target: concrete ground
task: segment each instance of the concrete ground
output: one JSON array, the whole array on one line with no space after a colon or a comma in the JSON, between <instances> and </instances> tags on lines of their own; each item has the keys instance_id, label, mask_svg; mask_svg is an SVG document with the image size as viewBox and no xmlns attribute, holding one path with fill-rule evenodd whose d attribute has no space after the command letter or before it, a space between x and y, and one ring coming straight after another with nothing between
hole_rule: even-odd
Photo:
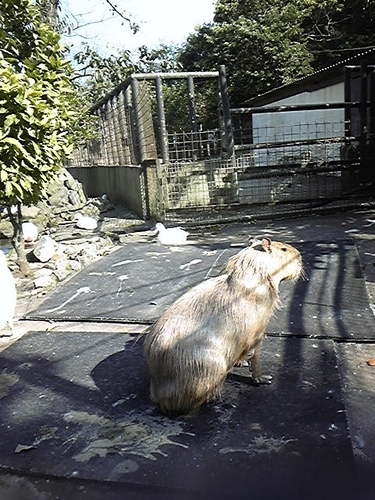
<instances>
[{"instance_id":1,"label":"concrete ground","mask_svg":"<svg viewBox=\"0 0 375 500\"><path fill-rule=\"evenodd\" d=\"M321 241L331 241L347 239L354 239L358 249L361 265L365 278L370 303L375 311L375 210L367 212L355 212L324 216L315 216L285 220L219 225L213 227L191 229L190 239L196 241L228 241L240 245L246 242L248 238L262 235L286 242ZM375 343L343 342L336 344L336 350L339 360L348 419L354 454L360 471L366 466L369 470L375 467L375 427L373 423L373 409L375 405L375 366L368 366L367 361L375 358ZM15 471L3 469L0 475L0 500L90 499L105 498L110 500L133 498L133 493L127 490L125 495L124 486L108 483L49 477L22 476ZM15 333L12 337L0 337L0 350L5 349L29 331L69 331L73 332L98 331L138 334L149 328L144 325L109 323L28 321L18 320L16 324ZM23 301L18 307L18 318L37 307L37 303L33 299ZM366 488L359 490L355 498L371 498ZM150 235L146 233L139 233L130 239L137 241ZM163 497L156 491L152 498Z\"/></svg>"}]
</instances>

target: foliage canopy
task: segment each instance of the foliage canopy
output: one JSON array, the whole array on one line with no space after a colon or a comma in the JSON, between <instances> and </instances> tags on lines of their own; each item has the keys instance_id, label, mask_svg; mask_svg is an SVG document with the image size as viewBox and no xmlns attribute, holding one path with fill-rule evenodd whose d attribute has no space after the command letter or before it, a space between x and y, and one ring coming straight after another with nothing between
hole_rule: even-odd
<instances>
[{"instance_id":1,"label":"foliage canopy","mask_svg":"<svg viewBox=\"0 0 375 500\"><path fill-rule=\"evenodd\" d=\"M76 93L70 79L72 69L65 59L59 36L50 26L42 21L38 5L29 0L1 0L2 7L0 13L0 203L7 205L30 204L37 202L43 194L46 185L61 166L64 158L70 151L75 137L72 131L76 127L79 116Z\"/></svg>"},{"instance_id":2,"label":"foliage canopy","mask_svg":"<svg viewBox=\"0 0 375 500\"><path fill-rule=\"evenodd\" d=\"M231 100L234 105L243 104L248 98L305 75L316 69L326 66L345 56L354 55L352 48L375 45L375 33L373 29L375 18L375 2L366 0L222 0L217 0L214 21L200 27L189 36L180 56L183 67L188 70L216 69L221 63L227 66L231 87Z\"/></svg>"}]
</instances>

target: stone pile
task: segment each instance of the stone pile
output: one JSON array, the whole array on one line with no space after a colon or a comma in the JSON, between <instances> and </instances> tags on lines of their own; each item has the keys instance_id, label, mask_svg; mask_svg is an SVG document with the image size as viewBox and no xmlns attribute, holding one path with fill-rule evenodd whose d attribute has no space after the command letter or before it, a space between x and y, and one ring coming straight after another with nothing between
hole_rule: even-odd
<instances>
[{"instance_id":1,"label":"stone pile","mask_svg":"<svg viewBox=\"0 0 375 500\"><path fill-rule=\"evenodd\" d=\"M29 251L28 259L31 271L30 276L24 277L18 274L17 269L15 252L12 251L10 255L10 267L17 277L18 298L39 295L44 295L53 288L60 282L72 276L88 265L105 255L109 254L115 247L110 238L105 237L95 234L91 234L80 238L68 239L64 241L57 241L50 236L46 235L41 237L33 249ZM57 233L60 240L62 236Z\"/></svg>"},{"instance_id":2,"label":"stone pile","mask_svg":"<svg viewBox=\"0 0 375 500\"><path fill-rule=\"evenodd\" d=\"M18 270L15 251L11 250L8 254L9 265L17 280L18 299L27 300L31 297L45 296L62 281L69 279L88 265L117 248L119 244L125 244L132 241L133 226L144 229L145 224L124 207L113 207L105 194L102 198L87 199L79 182L75 180L67 170L63 169L55 181L49 185L46 198L35 206L22 208L24 220L32 222L38 227L39 235L34 245L27 247L28 259L31 271L29 276L25 277ZM8 244L13 231L12 226L5 215L0 215L0 243Z\"/></svg>"},{"instance_id":3,"label":"stone pile","mask_svg":"<svg viewBox=\"0 0 375 500\"><path fill-rule=\"evenodd\" d=\"M45 199L41 201L36 205L31 207L23 206L22 209L23 216L25 221L31 221L37 226L40 233L46 230L46 228L54 227L64 222L73 220L77 213L93 217L98 217L100 213L111 208L111 204L105 197L97 199L87 199L84 192L81 184L76 180L72 176L66 169L62 169L54 181L49 184ZM9 238L12 233L12 227L5 214L0 220L0 238Z\"/></svg>"}]
</instances>

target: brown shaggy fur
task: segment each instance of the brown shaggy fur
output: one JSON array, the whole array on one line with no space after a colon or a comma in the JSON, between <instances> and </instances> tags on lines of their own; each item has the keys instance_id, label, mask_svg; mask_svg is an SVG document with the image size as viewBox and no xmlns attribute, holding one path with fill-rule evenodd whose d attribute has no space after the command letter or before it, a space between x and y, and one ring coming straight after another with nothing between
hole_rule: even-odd
<instances>
[{"instance_id":1,"label":"brown shaggy fur","mask_svg":"<svg viewBox=\"0 0 375 500\"><path fill-rule=\"evenodd\" d=\"M170 414L187 413L219 395L223 383L227 374L235 364L246 358L250 350L259 348L266 327L279 301L278 288L280 281L298 278L302 270L301 256L295 248L286 244L263 239L253 241L251 246L242 250L228 261L224 274L204 281L187 292L170 306L147 334L145 341L145 352L151 376L150 394L152 399L163 412Z\"/></svg>"}]
</instances>

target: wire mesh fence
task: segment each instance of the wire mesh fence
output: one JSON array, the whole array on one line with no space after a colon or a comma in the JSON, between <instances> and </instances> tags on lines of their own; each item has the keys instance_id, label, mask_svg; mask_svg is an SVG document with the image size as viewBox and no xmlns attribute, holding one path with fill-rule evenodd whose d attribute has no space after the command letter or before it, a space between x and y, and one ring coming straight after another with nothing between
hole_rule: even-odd
<instances>
[{"instance_id":1,"label":"wire mesh fence","mask_svg":"<svg viewBox=\"0 0 375 500\"><path fill-rule=\"evenodd\" d=\"M76 150L70 163L77 167L141 165L144 178L146 203L161 218L183 222L213 219L219 220L240 214L278 214L331 204L344 206L360 199L372 199L373 174L371 183L363 174L365 161L369 165L374 158L364 149L364 127L357 127L357 136L350 135L354 129L348 121L347 103L325 103L320 110L318 104L311 105L283 106L282 112L261 110L256 113L233 110L231 127L235 146L230 150L225 117L221 115L217 126L203 129L191 76L187 85L165 87L165 96L176 98L186 86L189 92L186 123L190 123L192 129L182 130L177 125L183 123L181 116L175 128L166 118L173 115L171 109L166 113L160 74L153 79L132 77L122 87L98 104L93 111L97 117L98 135Z\"/></svg>"},{"instance_id":2,"label":"wire mesh fence","mask_svg":"<svg viewBox=\"0 0 375 500\"><path fill-rule=\"evenodd\" d=\"M168 139L169 157L170 161L192 161L216 158L220 157L221 153L221 148L220 133L219 129L215 129L211 130L191 131L183 131L179 133L175 132L168 135Z\"/></svg>"},{"instance_id":3,"label":"wire mesh fence","mask_svg":"<svg viewBox=\"0 0 375 500\"><path fill-rule=\"evenodd\" d=\"M281 205L306 206L311 202L336 200L350 194L350 190L353 186L353 178L358 173L359 157L355 153L358 149L358 139L344 136L344 121L305 123L294 123L290 125L253 127L250 121L246 124L242 120L242 126L234 129L236 141L233 158L229 159L204 157L199 162L193 155L194 149L189 141L177 143L176 152L170 164L165 167L165 172L166 218L188 217L190 212L192 219L198 217L200 212L203 219L210 210L217 212L220 208L229 211L243 210L247 207L256 211L277 211ZM348 160L348 151L352 154Z\"/></svg>"},{"instance_id":4,"label":"wire mesh fence","mask_svg":"<svg viewBox=\"0 0 375 500\"><path fill-rule=\"evenodd\" d=\"M129 165L135 162L134 137L134 132L132 124L132 106L129 94L125 89L117 95L113 97L93 110L93 114L96 119L96 136L75 148L67 166L80 167L112 166L123 165Z\"/></svg>"}]
</instances>

